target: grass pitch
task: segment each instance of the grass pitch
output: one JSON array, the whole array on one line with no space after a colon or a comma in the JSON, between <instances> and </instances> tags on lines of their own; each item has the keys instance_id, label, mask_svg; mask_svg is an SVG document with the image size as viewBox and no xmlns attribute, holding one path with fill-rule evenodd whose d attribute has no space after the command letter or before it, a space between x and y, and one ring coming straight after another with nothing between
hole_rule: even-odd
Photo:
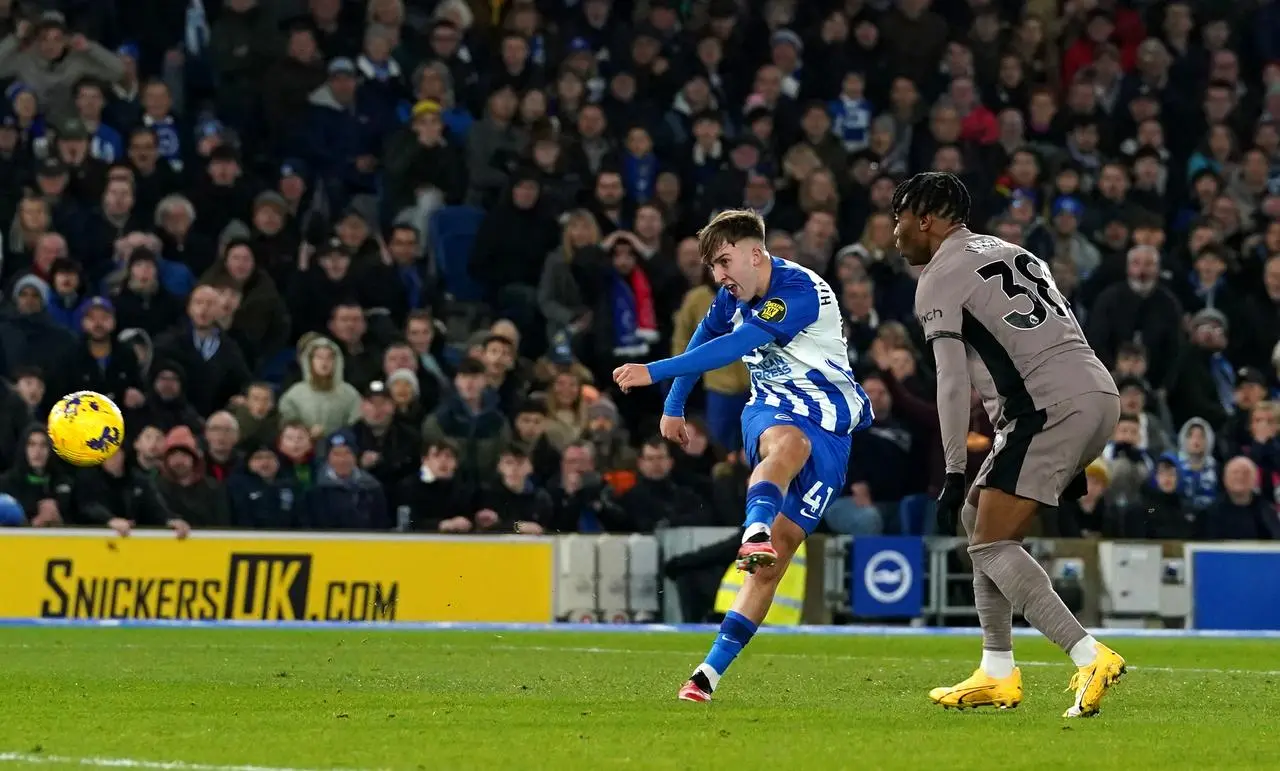
<instances>
[{"instance_id":1,"label":"grass pitch","mask_svg":"<svg viewBox=\"0 0 1280 771\"><path fill-rule=\"evenodd\" d=\"M965 678L977 662L977 637L833 637L761 634L735 664L710 705L676 703L675 691L706 650L711 635L550 632L546 633L23 628L0 628L0 767L54 768L86 765L205 771L331 768L458 769L687 769L699 767L828 769L1275 768L1280 738L1280 642L1197 639L1116 639L1112 644L1129 660L1130 673L1109 695L1099 718L1069 721L1059 717L1072 698L1063 691L1073 670L1065 657L1040 639L1016 638L1027 698L1016 711L943 712L924 698L930 687Z\"/></svg>"}]
</instances>

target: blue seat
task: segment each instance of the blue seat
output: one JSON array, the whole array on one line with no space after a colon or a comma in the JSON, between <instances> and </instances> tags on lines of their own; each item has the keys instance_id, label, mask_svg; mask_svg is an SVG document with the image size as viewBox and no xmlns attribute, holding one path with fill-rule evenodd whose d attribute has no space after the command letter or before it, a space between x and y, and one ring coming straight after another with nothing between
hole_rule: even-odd
<instances>
[{"instance_id":1,"label":"blue seat","mask_svg":"<svg viewBox=\"0 0 1280 771\"><path fill-rule=\"evenodd\" d=\"M468 266L475 239L485 215L484 211L478 208L465 206L447 206L433 212L428 223L428 236L430 245L447 292L456 300L462 302L483 302L485 295L485 289L472 279L469 273Z\"/></svg>"},{"instance_id":2,"label":"blue seat","mask_svg":"<svg viewBox=\"0 0 1280 771\"><path fill-rule=\"evenodd\" d=\"M918 494L905 497L899 503L898 511L901 530L901 535L914 535L919 536L931 534L934 528L933 516L935 511L935 500L928 495Z\"/></svg>"}]
</instances>

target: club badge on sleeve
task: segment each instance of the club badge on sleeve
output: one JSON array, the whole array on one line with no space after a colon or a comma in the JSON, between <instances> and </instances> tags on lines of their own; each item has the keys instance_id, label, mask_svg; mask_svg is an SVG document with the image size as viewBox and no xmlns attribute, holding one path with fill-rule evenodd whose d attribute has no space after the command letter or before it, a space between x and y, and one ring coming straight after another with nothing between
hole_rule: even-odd
<instances>
[{"instance_id":1,"label":"club badge on sleeve","mask_svg":"<svg viewBox=\"0 0 1280 771\"><path fill-rule=\"evenodd\" d=\"M785 319L787 312L787 307L784 301L778 298L770 298L763 303L758 312L758 317L762 320L768 322L780 322Z\"/></svg>"}]
</instances>

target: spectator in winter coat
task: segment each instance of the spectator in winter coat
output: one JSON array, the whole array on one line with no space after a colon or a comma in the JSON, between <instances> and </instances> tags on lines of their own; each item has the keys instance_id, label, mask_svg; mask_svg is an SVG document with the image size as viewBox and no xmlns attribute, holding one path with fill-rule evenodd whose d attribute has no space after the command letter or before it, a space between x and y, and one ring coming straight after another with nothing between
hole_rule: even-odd
<instances>
[{"instance_id":1,"label":"spectator in winter coat","mask_svg":"<svg viewBox=\"0 0 1280 771\"><path fill-rule=\"evenodd\" d=\"M421 441L417 426L409 426L395 420L395 405L389 390L381 380L375 380L366 387L360 407L360 419L349 428L356 444L361 448L359 464L362 469L375 477L385 490L393 491L400 482L411 475L420 457Z\"/></svg>"},{"instance_id":2,"label":"spectator in winter coat","mask_svg":"<svg viewBox=\"0 0 1280 771\"><path fill-rule=\"evenodd\" d=\"M310 428L300 421L294 421L283 424L277 443L277 449L281 462L280 476L295 483L297 487L304 494L314 485L317 460L314 454L315 443L311 436Z\"/></svg>"},{"instance_id":3,"label":"spectator in winter coat","mask_svg":"<svg viewBox=\"0 0 1280 771\"><path fill-rule=\"evenodd\" d=\"M1240 445L1238 453L1251 459L1259 469L1259 488L1263 498L1280 508L1280 404L1272 401L1264 401L1256 404L1249 414L1249 431L1246 442Z\"/></svg>"},{"instance_id":4,"label":"spectator in winter coat","mask_svg":"<svg viewBox=\"0 0 1280 771\"><path fill-rule=\"evenodd\" d=\"M358 467L360 449L349 432L343 431L330 436L325 465L320 470L315 485L307 494L305 508L307 517L306 526L319 530L389 530L393 526L383 488L373 476Z\"/></svg>"},{"instance_id":5,"label":"spectator in winter coat","mask_svg":"<svg viewBox=\"0 0 1280 771\"><path fill-rule=\"evenodd\" d=\"M158 493L151 478L146 472L129 466L126 452L117 452L97 467L81 469L76 474L77 505L74 517L68 524L107 526L121 536L128 536L135 527L169 527L182 539L190 532L190 525L183 519L173 516Z\"/></svg>"},{"instance_id":6,"label":"spectator in winter coat","mask_svg":"<svg viewBox=\"0 0 1280 771\"><path fill-rule=\"evenodd\" d=\"M394 490L393 500L400 529L408 528L418 532L465 533L473 529L472 488L456 476L458 465L458 446L453 440L447 439L428 439L422 451L420 467L415 475L400 482Z\"/></svg>"},{"instance_id":7,"label":"spectator in winter coat","mask_svg":"<svg viewBox=\"0 0 1280 771\"><path fill-rule=\"evenodd\" d=\"M323 53L318 49L313 29L300 23L289 31L285 56L278 60L265 72L262 85L262 105L266 128L272 146L283 148L288 138L294 135L307 110L310 94L324 85L327 75Z\"/></svg>"},{"instance_id":8,"label":"spectator in winter coat","mask_svg":"<svg viewBox=\"0 0 1280 771\"><path fill-rule=\"evenodd\" d=\"M244 341L244 353L251 368L255 368L265 359L284 349L289 339L289 319L282 296L271 277L260 267L254 249L248 241L236 239L228 242L224 249L222 258L204 274L201 281L219 288L233 290L238 300L233 311L231 331Z\"/></svg>"},{"instance_id":9,"label":"spectator in winter coat","mask_svg":"<svg viewBox=\"0 0 1280 771\"><path fill-rule=\"evenodd\" d=\"M0 477L0 493L12 496L22 507L29 524L34 527L48 527L63 524L64 518L74 516L74 479L63 471L57 460L53 457L49 440L43 425L31 424L20 441L21 450L17 453L14 465Z\"/></svg>"},{"instance_id":10,"label":"spectator in winter coat","mask_svg":"<svg viewBox=\"0 0 1280 771\"><path fill-rule=\"evenodd\" d=\"M131 346L117 343L114 337L116 326L114 309L109 301L100 296L86 301L83 313L76 321L82 336L74 347L70 348L49 374L46 398L46 410L64 395L75 391L88 390L104 394L125 410L135 410L143 406L145 399L142 392L141 369Z\"/></svg>"},{"instance_id":11,"label":"spectator in winter coat","mask_svg":"<svg viewBox=\"0 0 1280 771\"><path fill-rule=\"evenodd\" d=\"M1089 317L1087 335L1090 343L1105 364L1114 368L1120 346L1139 339L1148 352L1149 371L1148 380L1157 388L1163 387L1178 360L1181 306L1172 292L1159 283L1160 265L1159 252L1152 247L1139 246L1131 248L1127 256L1127 282L1110 286L1100 294Z\"/></svg>"},{"instance_id":12,"label":"spectator in winter coat","mask_svg":"<svg viewBox=\"0 0 1280 771\"><path fill-rule=\"evenodd\" d=\"M539 485L543 485L557 474L560 464L560 454L553 445L546 432L547 420L545 404L532 398L522 403L516 412L513 422L514 430L512 444L529 457L533 465L533 477Z\"/></svg>"},{"instance_id":13,"label":"spectator in winter coat","mask_svg":"<svg viewBox=\"0 0 1280 771\"><path fill-rule=\"evenodd\" d=\"M90 76L114 83L124 74L120 59L101 45L88 39L82 34L68 35L66 18L58 11L46 11L34 24L25 20L19 23L14 33L0 41L0 78L17 80L35 93L48 118L56 123L75 115L72 89L81 79Z\"/></svg>"},{"instance_id":14,"label":"spectator in winter coat","mask_svg":"<svg viewBox=\"0 0 1280 771\"><path fill-rule=\"evenodd\" d=\"M1122 412L1137 416L1140 423L1140 436L1139 447L1156 457L1175 448L1162 419L1157 416L1155 405L1147 403L1149 395L1144 381L1140 377L1127 376L1117 378L1117 387L1120 393Z\"/></svg>"},{"instance_id":15,"label":"spectator in winter coat","mask_svg":"<svg viewBox=\"0 0 1280 771\"><path fill-rule=\"evenodd\" d=\"M1177 456L1167 453L1158 459L1154 476L1142 493L1142 504L1139 509L1145 521L1140 522L1141 531L1108 533L1107 537L1127 538L1140 537L1159 539L1194 539L1197 520L1204 513L1198 513L1187 505L1187 500L1183 492L1182 468Z\"/></svg>"},{"instance_id":16,"label":"spectator in winter coat","mask_svg":"<svg viewBox=\"0 0 1280 771\"><path fill-rule=\"evenodd\" d=\"M254 382L247 388L242 402L233 406L231 412L237 421L240 429L239 447L243 450L265 445L269 447L280 434L281 418L276 406L275 394L270 383Z\"/></svg>"},{"instance_id":17,"label":"spectator in winter coat","mask_svg":"<svg viewBox=\"0 0 1280 771\"><path fill-rule=\"evenodd\" d=\"M262 445L253 448L248 454L246 463L229 478L228 487L231 504L233 527L249 529L286 530L298 527L310 519L302 509L304 498L297 479L280 475L282 460L270 446Z\"/></svg>"},{"instance_id":18,"label":"spectator in winter coat","mask_svg":"<svg viewBox=\"0 0 1280 771\"><path fill-rule=\"evenodd\" d=\"M217 320L222 310L220 296L215 288L203 285L194 290L188 300L186 319L177 327L156 340L157 358L169 358L182 365L188 378L186 384L190 401L200 414L206 415L222 407L235 396L241 393L251 377L247 363L238 344L217 326Z\"/></svg>"},{"instance_id":19,"label":"spectator in winter coat","mask_svg":"<svg viewBox=\"0 0 1280 771\"><path fill-rule=\"evenodd\" d=\"M158 260L155 253L144 247L131 251L113 302L117 311L118 323L125 328L139 328L153 336L158 335L173 327L181 319L183 310L181 301L162 286Z\"/></svg>"},{"instance_id":20,"label":"spectator in winter coat","mask_svg":"<svg viewBox=\"0 0 1280 771\"><path fill-rule=\"evenodd\" d=\"M496 302L500 310L531 307L536 304L536 292L548 254L559 241L559 228L553 215L541 199L540 189L535 172L521 170L516 173L510 189L500 203L489 212L482 224L471 255L468 269L471 276L488 290L491 300Z\"/></svg>"},{"instance_id":21,"label":"spectator in winter coat","mask_svg":"<svg viewBox=\"0 0 1280 771\"><path fill-rule=\"evenodd\" d=\"M350 425L360 418L360 392L344 379L344 357L337 344L326 338L316 336L300 348L298 362L304 378L289 388L280 399L280 418L286 422L300 421L309 427L312 438L316 440Z\"/></svg>"},{"instance_id":22,"label":"spectator in winter coat","mask_svg":"<svg viewBox=\"0 0 1280 771\"><path fill-rule=\"evenodd\" d=\"M61 355L74 344L75 338L51 318L46 310L49 287L43 280L33 275L27 275L17 280L12 288L13 307L0 312L0 353L3 357L3 374L9 374L20 368L35 366L46 372L50 372Z\"/></svg>"},{"instance_id":23,"label":"spectator in winter coat","mask_svg":"<svg viewBox=\"0 0 1280 771\"><path fill-rule=\"evenodd\" d=\"M240 439L240 427L234 416L229 411L221 411L211 414L205 424L203 434L203 445L206 450L207 471L210 477L225 484L236 470L243 465L243 458L237 449Z\"/></svg>"},{"instance_id":24,"label":"spectator in winter coat","mask_svg":"<svg viewBox=\"0 0 1280 771\"><path fill-rule=\"evenodd\" d=\"M1180 491L1183 496L1185 505L1193 512L1198 513L1207 510L1217 498L1220 485L1218 464L1213 455L1213 449L1216 445L1214 431L1204 419L1192 418L1183 425L1179 433L1177 461L1180 467Z\"/></svg>"},{"instance_id":25,"label":"spectator in winter coat","mask_svg":"<svg viewBox=\"0 0 1280 771\"><path fill-rule=\"evenodd\" d=\"M231 525L231 515L226 489L223 484L206 476L204 456L192 431L183 425L171 430L165 439L163 462L156 488L172 514L197 528L214 527L227 527Z\"/></svg>"},{"instance_id":26,"label":"spectator in winter coat","mask_svg":"<svg viewBox=\"0 0 1280 771\"><path fill-rule=\"evenodd\" d=\"M1059 537L1072 538L1096 536L1102 532L1110 518L1106 499L1110 478L1107 462L1099 458L1085 468L1086 493L1077 500L1064 500L1057 510L1056 524L1047 518L1044 524L1044 536L1049 537Z\"/></svg>"},{"instance_id":27,"label":"spectator in winter coat","mask_svg":"<svg viewBox=\"0 0 1280 771\"><path fill-rule=\"evenodd\" d=\"M466 359L459 367L454 379L456 395L446 402L424 422L421 433L425 442L449 437L459 444L459 475L472 485L496 466L499 448L511 439L510 427L505 416L498 410L498 397L493 391L485 388L486 378L484 365L473 359Z\"/></svg>"},{"instance_id":28,"label":"spectator in winter coat","mask_svg":"<svg viewBox=\"0 0 1280 771\"><path fill-rule=\"evenodd\" d=\"M565 448L557 476L549 483L547 489L553 503L550 527L543 530L553 533L598 533L608 530L624 532L628 522L627 514L613 501L595 464L592 446L585 441L575 441Z\"/></svg>"},{"instance_id":29,"label":"spectator in winter coat","mask_svg":"<svg viewBox=\"0 0 1280 771\"><path fill-rule=\"evenodd\" d=\"M54 261L51 269L49 314L60 325L74 333L79 331L79 320L87 300L84 292L83 279L78 263L68 258L61 258Z\"/></svg>"},{"instance_id":30,"label":"spectator in winter coat","mask_svg":"<svg viewBox=\"0 0 1280 771\"><path fill-rule=\"evenodd\" d=\"M193 431L201 430L204 420L188 401L185 394L186 373L181 366L171 361L160 361L154 365L146 403L132 418L138 425L156 427L166 434L178 426L186 426Z\"/></svg>"},{"instance_id":31,"label":"spectator in winter coat","mask_svg":"<svg viewBox=\"0 0 1280 771\"><path fill-rule=\"evenodd\" d=\"M619 523L621 532L636 532L649 533L659 526L697 526L713 520L708 501L701 500L693 491L677 483L672 474L673 464L670 445L661 436L653 436L641 446L637 466L638 471L636 483L616 501L625 517L624 522Z\"/></svg>"},{"instance_id":32,"label":"spectator in winter coat","mask_svg":"<svg viewBox=\"0 0 1280 771\"><path fill-rule=\"evenodd\" d=\"M328 64L328 82L314 91L309 98L309 109L302 124L299 138L300 154L311 166L337 206L344 206L351 196L374 191L384 135L389 126L390 115L383 112L359 86L355 64L349 59L340 56Z\"/></svg>"},{"instance_id":33,"label":"spectator in winter coat","mask_svg":"<svg viewBox=\"0 0 1280 771\"><path fill-rule=\"evenodd\" d=\"M482 487L477 498L475 520L478 530L492 532L513 531L525 535L540 535L545 533L545 526L549 524L552 506L550 495L533 481L533 465L528 455L515 444L508 444L500 451L496 475L492 482Z\"/></svg>"},{"instance_id":34,"label":"spectator in winter coat","mask_svg":"<svg viewBox=\"0 0 1280 771\"><path fill-rule=\"evenodd\" d=\"M1110 482L1107 494L1108 507L1113 510L1137 505L1141 488L1155 471L1151 456L1138 446L1140 439L1140 422L1135 415L1122 414L1114 431L1113 438L1104 449L1102 459L1107 463Z\"/></svg>"},{"instance_id":35,"label":"spectator in winter coat","mask_svg":"<svg viewBox=\"0 0 1280 771\"><path fill-rule=\"evenodd\" d=\"M388 139L385 160L387 192L386 203L390 212L397 212L418 205L421 194L434 192L437 197L434 206L461 204L466 196L468 171L461 146L457 146L446 137L440 103L424 99L413 107L412 122Z\"/></svg>"},{"instance_id":36,"label":"spectator in winter coat","mask_svg":"<svg viewBox=\"0 0 1280 771\"><path fill-rule=\"evenodd\" d=\"M862 384L871 383L872 392L867 392L876 417L870 430L861 434L867 442L859 442L855 437L855 447L851 450L850 467L852 474L847 480L856 498L862 497L869 502L894 502L911 493L919 491L912 489L913 476L909 471L913 454L913 436L894 410L895 405L884 378L873 372L863 377Z\"/></svg>"},{"instance_id":37,"label":"spectator in winter coat","mask_svg":"<svg viewBox=\"0 0 1280 771\"><path fill-rule=\"evenodd\" d=\"M636 469L637 453L632 447L627 430L620 422L620 417L616 406L609 399L601 398L586 409L586 423L583 439L593 445L597 467L605 473L620 470L632 470Z\"/></svg>"},{"instance_id":38,"label":"spectator in winter coat","mask_svg":"<svg viewBox=\"0 0 1280 771\"><path fill-rule=\"evenodd\" d=\"M1224 313L1215 309L1205 309L1192 316L1190 323L1190 345L1183 346L1168 389L1168 402L1174 420L1183 422L1196 417L1204 418L1213 427L1224 425L1229 410L1234 404L1235 369L1227 359L1225 353L1228 343L1228 323Z\"/></svg>"},{"instance_id":39,"label":"spectator in winter coat","mask_svg":"<svg viewBox=\"0 0 1280 771\"><path fill-rule=\"evenodd\" d=\"M1258 469L1249 458L1237 457L1227 463L1223 476L1223 492L1218 501L1200 520L1199 537L1210 540L1280 540L1280 523L1275 508L1257 493L1256 484Z\"/></svg>"},{"instance_id":40,"label":"spectator in winter coat","mask_svg":"<svg viewBox=\"0 0 1280 771\"><path fill-rule=\"evenodd\" d=\"M519 102L516 95L509 85L500 85L488 97L484 118L471 127L467 141L467 167L469 175L468 205L491 206L497 202L510 181L510 168L523 153L529 141L527 131L513 124Z\"/></svg>"}]
</instances>

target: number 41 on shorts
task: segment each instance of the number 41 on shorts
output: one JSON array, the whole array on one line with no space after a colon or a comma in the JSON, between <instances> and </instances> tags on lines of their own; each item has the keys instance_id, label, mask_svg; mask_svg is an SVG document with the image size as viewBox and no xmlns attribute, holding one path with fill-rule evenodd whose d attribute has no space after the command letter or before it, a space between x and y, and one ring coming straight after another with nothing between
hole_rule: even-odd
<instances>
[{"instance_id":1,"label":"number 41 on shorts","mask_svg":"<svg viewBox=\"0 0 1280 771\"><path fill-rule=\"evenodd\" d=\"M819 481L814 483L802 497L805 505L800 512L803 516L813 519L819 519L830 501L834 491L832 487Z\"/></svg>"}]
</instances>

